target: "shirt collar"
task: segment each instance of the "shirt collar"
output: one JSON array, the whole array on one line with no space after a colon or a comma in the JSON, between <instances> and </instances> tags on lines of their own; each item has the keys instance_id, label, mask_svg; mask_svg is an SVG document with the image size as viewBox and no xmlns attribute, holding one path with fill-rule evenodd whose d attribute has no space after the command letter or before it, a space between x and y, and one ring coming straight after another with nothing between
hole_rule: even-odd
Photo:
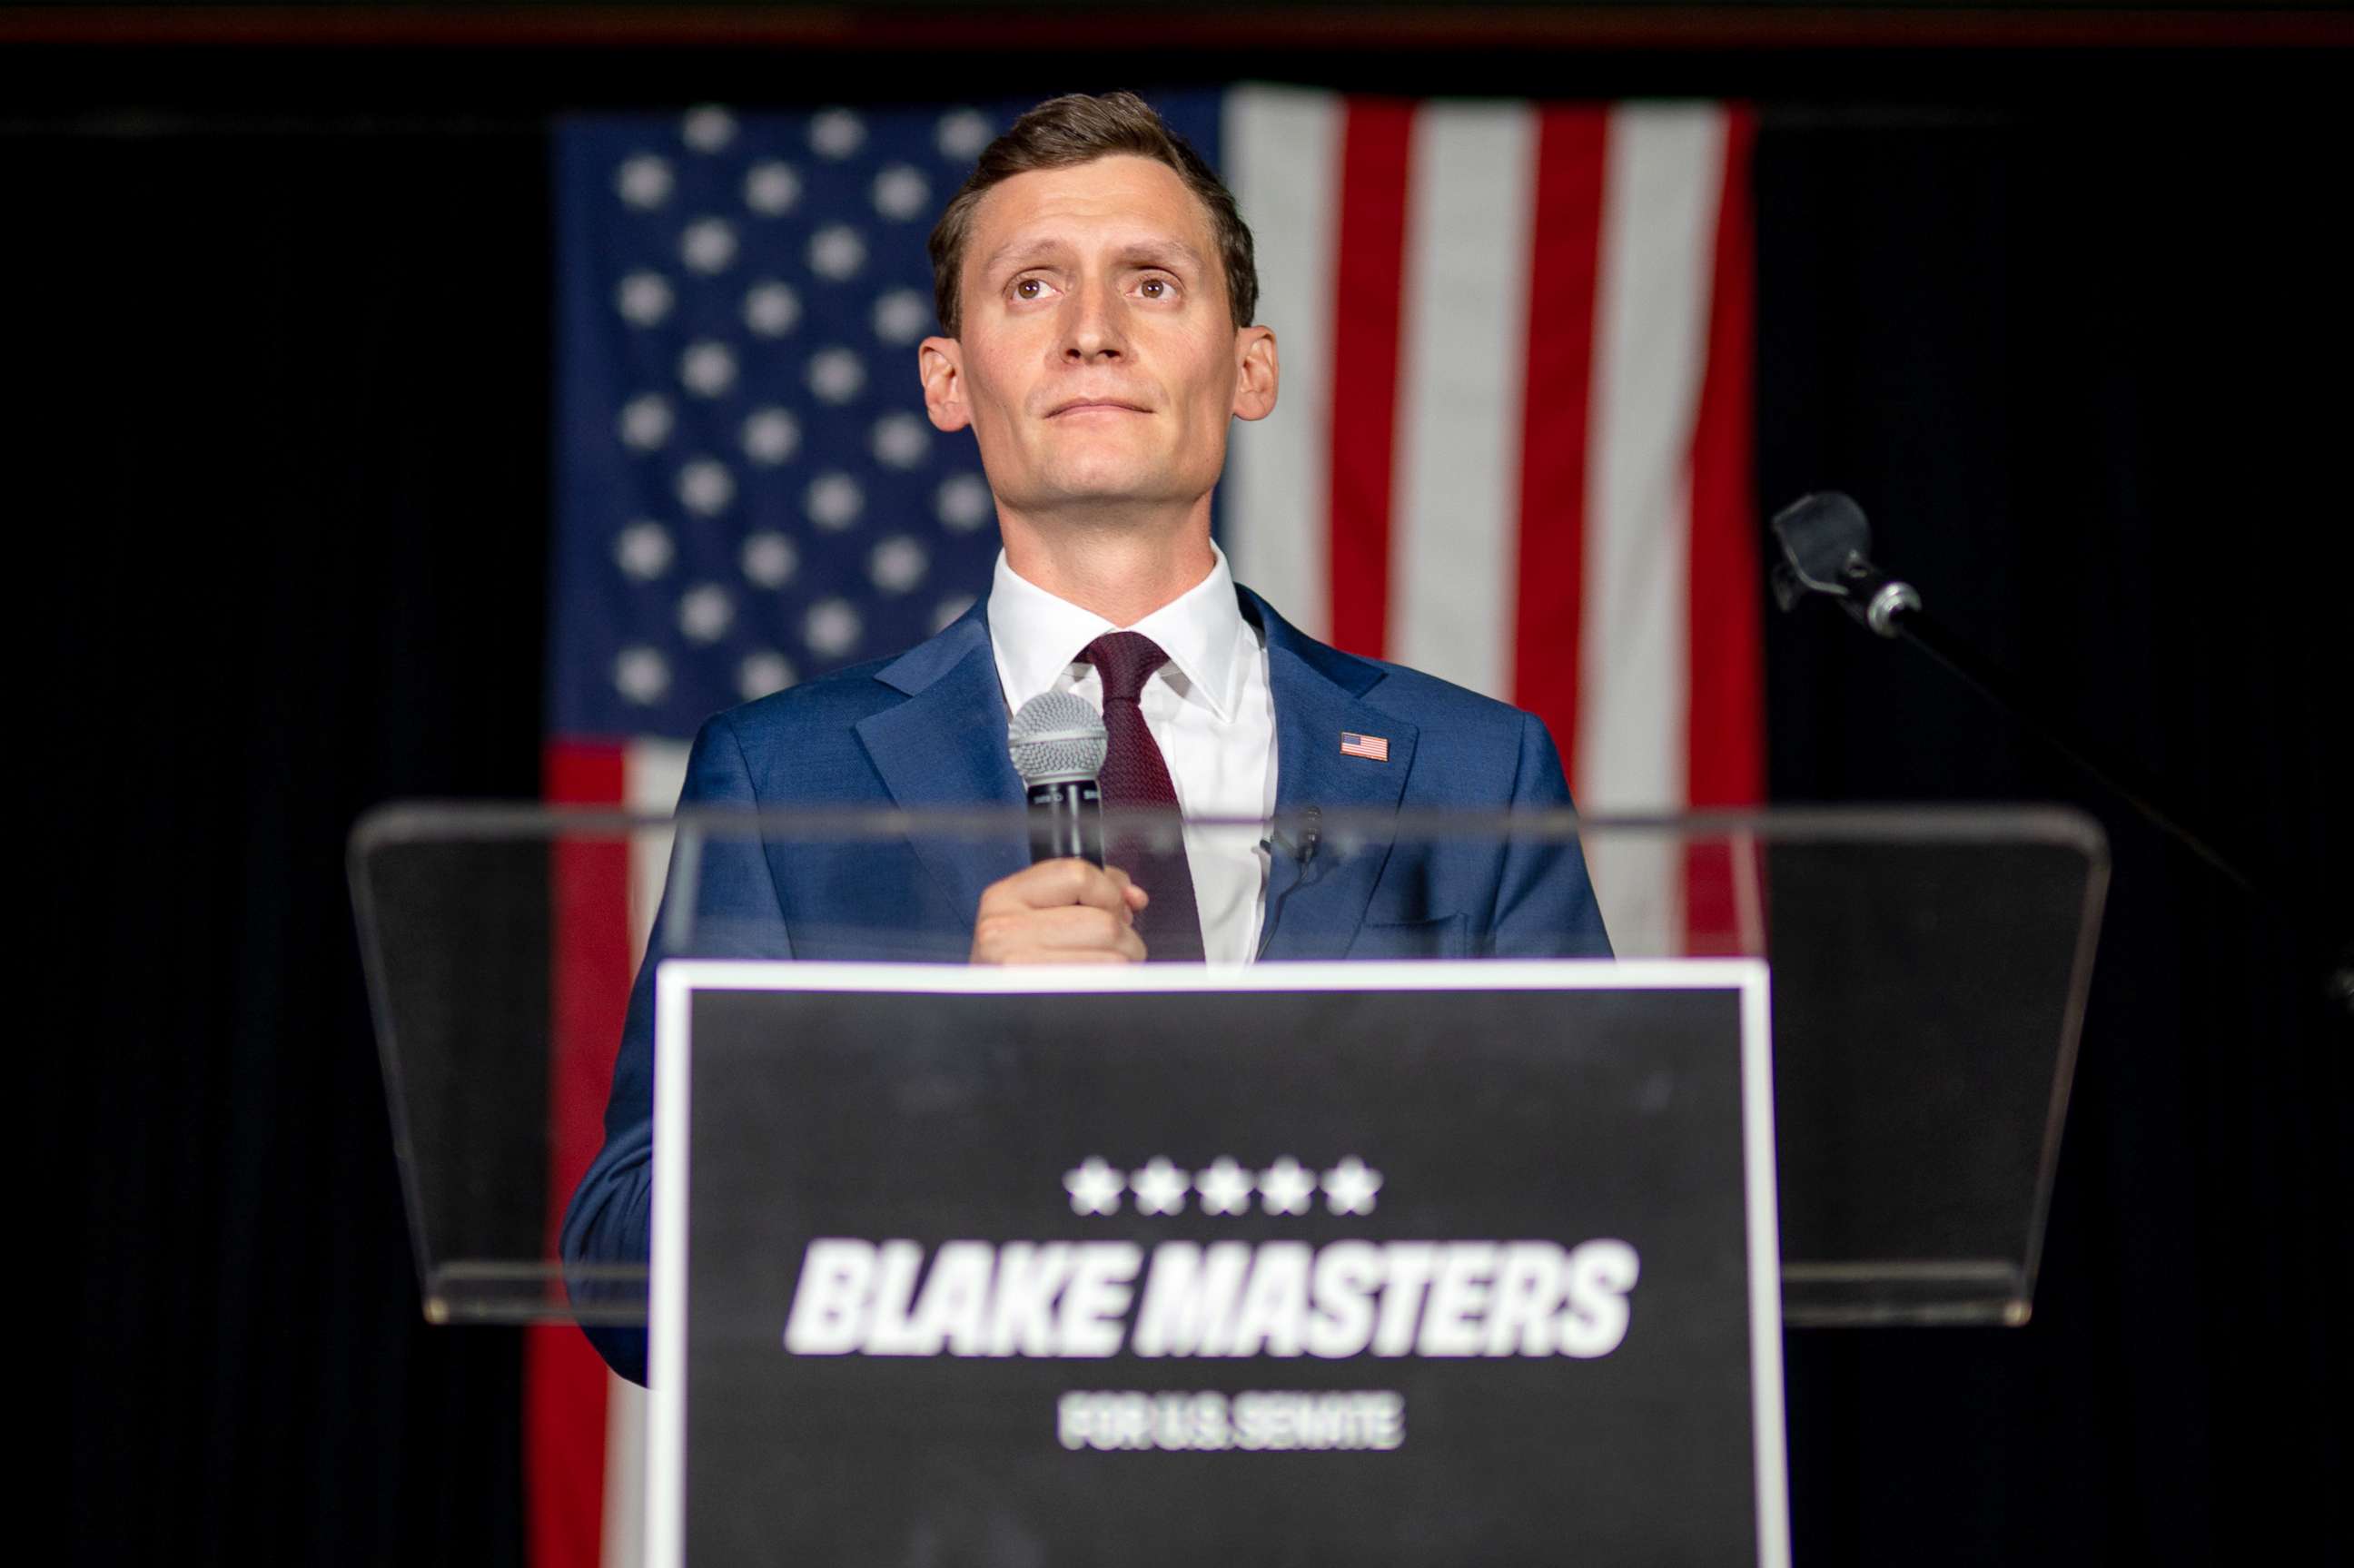
<instances>
[{"instance_id":1,"label":"shirt collar","mask_svg":"<svg viewBox=\"0 0 2354 1568\"><path fill-rule=\"evenodd\" d=\"M990 632L1011 708L1045 691L1097 636L1119 629L1101 617L1047 592L1014 573L1001 549L987 612ZM1214 542L1212 570L1197 586L1129 628L1154 641L1185 680L1189 695L1200 698L1224 722L1236 711L1237 647L1245 626L1227 559Z\"/></svg>"}]
</instances>

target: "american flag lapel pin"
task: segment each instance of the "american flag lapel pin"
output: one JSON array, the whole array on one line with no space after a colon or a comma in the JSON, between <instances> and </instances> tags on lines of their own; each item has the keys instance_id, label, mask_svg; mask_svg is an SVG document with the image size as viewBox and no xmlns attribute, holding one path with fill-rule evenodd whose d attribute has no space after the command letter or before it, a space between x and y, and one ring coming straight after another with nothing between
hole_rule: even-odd
<instances>
[{"instance_id":1,"label":"american flag lapel pin","mask_svg":"<svg viewBox=\"0 0 2354 1568\"><path fill-rule=\"evenodd\" d=\"M1341 755L1360 758L1384 763L1389 760L1389 740L1385 737L1342 731L1340 737Z\"/></svg>"}]
</instances>

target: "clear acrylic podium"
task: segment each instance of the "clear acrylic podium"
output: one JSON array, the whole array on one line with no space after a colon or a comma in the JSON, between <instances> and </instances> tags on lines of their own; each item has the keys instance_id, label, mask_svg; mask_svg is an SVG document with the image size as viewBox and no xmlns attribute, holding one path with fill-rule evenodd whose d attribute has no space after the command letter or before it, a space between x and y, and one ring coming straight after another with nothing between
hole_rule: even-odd
<instances>
[{"instance_id":1,"label":"clear acrylic podium","mask_svg":"<svg viewBox=\"0 0 2354 1568\"><path fill-rule=\"evenodd\" d=\"M1185 824L1189 845L1217 836L1275 855L1383 856L1408 865L1418 844L1487 841L1544 852L1582 845L1618 959L1763 957L1771 967L1784 1319L1789 1324L2021 1324L2028 1319L2107 874L2106 843L2090 818L2059 808L1782 810L1635 819L1446 814ZM425 1310L433 1321L644 1321L643 1269L561 1266L555 1234L574 1182L600 1146L607 1083L636 965L675 958L769 957L757 934L696 914L698 883L746 853L794 858L874 892L874 879L909 878L909 900L944 897L923 846L981 846L1018 858L1028 830L1020 812L685 812L674 820L581 809L401 803L369 813L351 835L350 871ZM839 923L794 932L796 950L900 961L962 962L963 940ZM1172 835L1174 821L1143 821L1115 830ZM1430 956L1477 958L1476 945Z\"/></svg>"}]
</instances>

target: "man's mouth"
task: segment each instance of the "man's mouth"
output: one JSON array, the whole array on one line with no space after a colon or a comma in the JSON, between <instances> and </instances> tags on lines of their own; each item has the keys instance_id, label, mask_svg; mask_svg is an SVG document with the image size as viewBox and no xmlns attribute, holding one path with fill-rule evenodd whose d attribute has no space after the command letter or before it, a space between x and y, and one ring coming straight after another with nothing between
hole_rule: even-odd
<instances>
[{"instance_id":1,"label":"man's mouth","mask_svg":"<svg viewBox=\"0 0 2354 1568\"><path fill-rule=\"evenodd\" d=\"M1140 414L1149 411L1140 406L1115 399L1079 399L1054 408L1047 417L1053 418L1073 414L1131 413Z\"/></svg>"}]
</instances>

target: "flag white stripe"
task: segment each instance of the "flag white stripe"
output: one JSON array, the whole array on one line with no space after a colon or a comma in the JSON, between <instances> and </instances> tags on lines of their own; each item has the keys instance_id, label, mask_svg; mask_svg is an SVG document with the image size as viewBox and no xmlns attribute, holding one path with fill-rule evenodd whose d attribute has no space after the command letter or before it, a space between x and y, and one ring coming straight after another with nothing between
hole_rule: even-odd
<instances>
[{"instance_id":1,"label":"flag white stripe","mask_svg":"<svg viewBox=\"0 0 2354 1568\"><path fill-rule=\"evenodd\" d=\"M1606 159L1585 540L1576 794L1587 810L1675 810L1686 804L1691 440L1705 364L1710 289L1725 144L1724 112L1714 106L1645 105L1613 111ZM1623 955L1674 951L1681 879L1671 845L1629 846L1593 868L1605 915Z\"/></svg>"},{"instance_id":2,"label":"flag white stripe","mask_svg":"<svg viewBox=\"0 0 2354 1568\"><path fill-rule=\"evenodd\" d=\"M647 1413L647 1391L608 1371L606 1466L600 1543L600 1568L639 1568L645 1560L644 1478Z\"/></svg>"},{"instance_id":3,"label":"flag white stripe","mask_svg":"<svg viewBox=\"0 0 2354 1568\"><path fill-rule=\"evenodd\" d=\"M1232 424L1228 469L1220 499L1225 547L1238 580L1258 591L1309 636L1327 637L1330 630L1328 457L1331 439L1333 297L1343 105L1337 94L1252 85L1229 94L1222 124L1227 173L1243 217L1253 231L1261 292L1257 319L1277 331L1280 375L1277 410L1263 422Z\"/></svg>"},{"instance_id":4,"label":"flag white stripe","mask_svg":"<svg viewBox=\"0 0 2354 1568\"><path fill-rule=\"evenodd\" d=\"M633 737L623 750L623 807L633 813L666 817L673 810L684 783L692 747L685 743L661 737ZM666 826L631 833L630 846L630 927L633 965L642 958L666 880L673 834Z\"/></svg>"},{"instance_id":5,"label":"flag white stripe","mask_svg":"<svg viewBox=\"0 0 2354 1568\"><path fill-rule=\"evenodd\" d=\"M1413 133L1400 355L1401 412L1391 556L1388 657L1491 695L1510 699L1513 662L1513 580L1517 548L1530 234L1532 219L1536 118L1529 104L1434 103L1418 111Z\"/></svg>"},{"instance_id":6,"label":"flag white stripe","mask_svg":"<svg viewBox=\"0 0 2354 1568\"><path fill-rule=\"evenodd\" d=\"M606 1451L600 1550L601 1568L638 1568L645 1560L645 1455L648 1414L645 1390L609 1372L606 1414ZM686 743L658 737L633 737L623 750L623 805L629 811L654 816L671 813L684 787L691 748ZM632 965L642 960L665 881L673 835L667 826L631 833L629 921Z\"/></svg>"}]
</instances>

